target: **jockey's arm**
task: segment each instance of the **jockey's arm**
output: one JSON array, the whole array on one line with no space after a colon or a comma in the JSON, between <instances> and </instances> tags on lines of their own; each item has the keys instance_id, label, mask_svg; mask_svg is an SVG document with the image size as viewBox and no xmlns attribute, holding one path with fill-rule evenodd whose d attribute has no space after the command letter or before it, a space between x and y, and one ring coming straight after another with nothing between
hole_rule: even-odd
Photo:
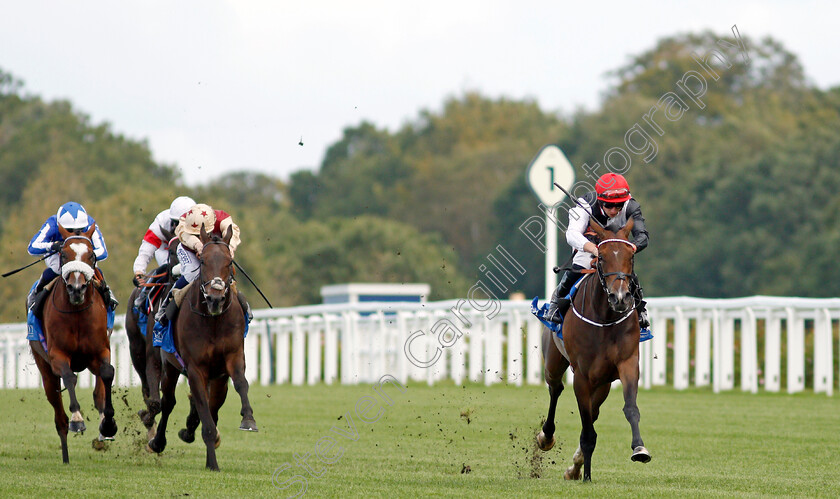
<instances>
[{"instance_id":1,"label":"jockey's arm","mask_svg":"<svg viewBox=\"0 0 840 499\"><path fill-rule=\"evenodd\" d=\"M221 221L220 226L220 230L223 235L227 233L228 227L232 228L232 235L230 243L229 243L232 256L234 254L236 249L241 242L240 237L240 230L237 224L233 222L232 217L228 217Z\"/></svg>"},{"instance_id":2,"label":"jockey's arm","mask_svg":"<svg viewBox=\"0 0 840 499\"><path fill-rule=\"evenodd\" d=\"M96 256L97 261L102 261L108 258L108 254L104 239L97 224L96 224L94 233L92 237L92 241L94 248L94 253Z\"/></svg>"},{"instance_id":3,"label":"jockey's arm","mask_svg":"<svg viewBox=\"0 0 840 499\"><path fill-rule=\"evenodd\" d=\"M153 244L144 238L138 251L138 255L135 260L133 266L134 275L145 273L147 266L153 257L157 247Z\"/></svg>"},{"instance_id":4,"label":"jockey's arm","mask_svg":"<svg viewBox=\"0 0 840 499\"><path fill-rule=\"evenodd\" d=\"M580 207L575 207L569 210L569 223L566 230L566 239L568 244L574 249L580 252L585 251L593 254L597 254L597 247L588 240L584 235L589 223L590 214ZM583 197L579 201L584 202Z\"/></svg>"},{"instance_id":5,"label":"jockey's arm","mask_svg":"<svg viewBox=\"0 0 840 499\"><path fill-rule=\"evenodd\" d=\"M32 237L28 247L28 251L30 255L43 255L49 252L54 238L51 237L52 227L48 219L42 226L40 230Z\"/></svg>"},{"instance_id":6,"label":"jockey's arm","mask_svg":"<svg viewBox=\"0 0 840 499\"><path fill-rule=\"evenodd\" d=\"M634 223L632 231L633 238L633 242L636 246L636 253L640 252L648 246L649 242L649 235L646 229L645 220L642 214L640 206L636 202L636 205L632 211L628 214L628 218L632 218Z\"/></svg>"}]
</instances>

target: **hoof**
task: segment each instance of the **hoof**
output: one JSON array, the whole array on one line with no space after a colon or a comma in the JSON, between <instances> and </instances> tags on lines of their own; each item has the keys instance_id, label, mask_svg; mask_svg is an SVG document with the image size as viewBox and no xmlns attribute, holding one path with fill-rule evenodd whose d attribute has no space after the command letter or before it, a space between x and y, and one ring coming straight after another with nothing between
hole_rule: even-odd
<instances>
[{"instance_id":1,"label":"hoof","mask_svg":"<svg viewBox=\"0 0 840 499\"><path fill-rule=\"evenodd\" d=\"M631 460L635 462L647 463L651 460L651 456L648 450L643 446L638 446L633 450L633 454L631 456Z\"/></svg>"},{"instance_id":2,"label":"hoof","mask_svg":"<svg viewBox=\"0 0 840 499\"><path fill-rule=\"evenodd\" d=\"M564 480L580 480L581 476L580 469L573 466L569 468L564 472Z\"/></svg>"},{"instance_id":3,"label":"hoof","mask_svg":"<svg viewBox=\"0 0 840 499\"><path fill-rule=\"evenodd\" d=\"M194 432L190 432L185 428L181 429L178 433L179 438L186 443L193 443L195 439L195 434Z\"/></svg>"},{"instance_id":4,"label":"hoof","mask_svg":"<svg viewBox=\"0 0 840 499\"><path fill-rule=\"evenodd\" d=\"M217 449L220 447L221 441L221 437L220 433L217 428L217 430L216 437L214 445L214 448Z\"/></svg>"},{"instance_id":5,"label":"hoof","mask_svg":"<svg viewBox=\"0 0 840 499\"><path fill-rule=\"evenodd\" d=\"M79 433L83 433L86 429L86 427L84 421L70 421L69 426L69 430L70 432Z\"/></svg>"},{"instance_id":6,"label":"hoof","mask_svg":"<svg viewBox=\"0 0 840 499\"><path fill-rule=\"evenodd\" d=\"M116 437L112 436L104 436L104 435L100 433L100 434L97 438L98 442L114 441Z\"/></svg>"},{"instance_id":7,"label":"hoof","mask_svg":"<svg viewBox=\"0 0 840 499\"><path fill-rule=\"evenodd\" d=\"M161 402L159 401L151 401L147 403L149 410L150 414L159 414L161 411Z\"/></svg>"},{"instance_id":8,"label":"hoof","mask_svg":"<svg viewBox=\"0 0 840 499\"><path fill-rule=\"evenodd\" d=\"M240 430L247 431L258 432L258 429L254 419L243 419L239 428Z\"/></svg>"},{"instance_id":9,"label":"hoof","mask_svg":"<svg viewBox=\"0 0 840 499\"><path fill-rule=\"evenodd\" d=\"M141 409L137 414L141 420L144 426L148 429L153 427L155 423L153 415L149 411L145 409Z\"/></svg>"},{"instance_id":10,"label":"hoof","mask_svg":"<svg viewBox=\"0 0 840 499\"><path fill-rule=\"evenodd\" d=\"M113 418L109 419L105 419L101 422L99 430L101 435L107 438L113 439L117 432L117 427L116 423Z\"/></svg>"},{"instance_id":11,"label":"hoof","mask_svg":"<svg viewBox=\"0 0 840 499\"><path fill-rule=\"evenodd\" d=\"M160 454L164 450L166 446L165 440L162 444L158 445L155 439L153 439L148 442L147 446L152 452Z\"/></svg>"},{"instance_id":12,"label":"hoof","mask_svg":"<svg viewBox=\"0 0 840 499\"><path fill-rule=\"evenodd\" d=\"M547 439L543 431L541 431L537 437L537 443L539 448L543 451L548 451L554 447L555 443L555 439L553 434L549 442Z\"/></svg>"},{"instance_id":13,"label":"hoof","mask_svg":"<svg viewBox=\"0 0 840 499\"><path fill-rule=\"evenodd\" d=\"M151 440L152 439L156 436L157 430L157 426L156 424L147 429L147 440Z\"/></svg>"}]
</instances>

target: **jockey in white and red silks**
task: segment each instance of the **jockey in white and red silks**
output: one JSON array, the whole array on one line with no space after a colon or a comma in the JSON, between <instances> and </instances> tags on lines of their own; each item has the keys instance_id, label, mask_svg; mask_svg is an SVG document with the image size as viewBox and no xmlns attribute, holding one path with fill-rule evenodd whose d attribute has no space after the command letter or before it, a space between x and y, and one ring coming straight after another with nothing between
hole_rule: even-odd
<instances>
[{"instance_id":1,"label":"jockey in white and red silks","mask_svg":"<svg viewBox=\"0 0 840 499\"><path fill-rule=\"evenodd\" d=\"M154 276L164 274L169 263L169 244L181 216L185 214L190 208L196 204L192 198L185 196L181 196L173 200L169 208L160 212L149 226L143 238L133 265L135 285L160 282L164 276L148 279L147 281L145 271L153 257L159 266L150 273ZM140 313L145 314L146 309L143 305L151 288L144 285L134 304Z\"/></svg>"}]
</instances>

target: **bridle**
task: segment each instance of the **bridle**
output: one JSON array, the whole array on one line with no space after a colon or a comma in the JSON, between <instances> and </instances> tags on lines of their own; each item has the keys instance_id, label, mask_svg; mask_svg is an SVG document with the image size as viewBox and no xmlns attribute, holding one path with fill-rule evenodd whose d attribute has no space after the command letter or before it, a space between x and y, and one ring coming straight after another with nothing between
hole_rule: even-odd
<instances>
[{"instance_id":1,"label":"bridle","mask_svg":"<svg viewBox=\"0 0 840 499\"><path fill-rule=\"evenodd\" d=\"M66 281L72 273L79 273L83 275L85 280L85 286L89 285L95 274L95 269L97 260L92 240L86 236L78 235L73 235L66 238L62 243L59 260L61 275L66 287L70 284ZM72 240L80 240L84 241L89 245L93 265L77 260L65 262L64 248L68 246ZM61 313L76 313L86 310L92 306L93 300L84 307L80 309L62 310L56 303L56 293L52 293L52 304L55 309Z\"/></svg>"},{"instance_id":2,"label":"bridle","mask_svg":"<svg viewBox=\"0 0 840 499\"><path fill-rule=\"evenodd\" d=\"M617 280L628 280L632 275L632 269L630 274L622 272L614 272L604 273L601 264L601 258L599 257L596 261L596 268L600 283L605 294L610 294L606 282L606 278L610 276L616 276L613 282ZM635 256L636 245L626 240L622 239L611 238L601 241L597 246L600 254L601 246L607 243L614 242L620 242L629 245L632 249ZM634 262L634 256L631 256L631 270Z\"/></svg>"},{"instance_id":3,"label":"bridle","mask_svg":"<svg viewBox=\"0 0 840 499\"><path fill-rule=\"evenodd\" d=\"M614 272L604 273L601 264L601 257L596 258L596 269L601 287L605 294L609 296L609 292L606 282L606 278L610 276L615 276L614 280L623 280L627 281L632 275L632 270L630 274L622 272ZM616 325L624 321L631 316L635 309L635 297L634 303L624 315L617 320L609 323L600 323L587 318L576 308L573 300L571 304L572 311L580 320L597 327L608 327ZM602 241L597 245L600 255L600 249L603 244L611 242L619 242L630 245L635 255L636 248L635 244L623 239L610 238ZM585 293L586 286L581 286L584 293ZM632 269L633 258L631 256L631 267Z\"/></svg>"},{"instance_id":4,"label":"bridle","mask_svg":"<svg viewBox=\"0 0 840 499\"><path fill-rule=\"evenodd\" d=\"M195 314L207 317L212 317L224 314L228 310L231 305L232 301L229 296L230 288L233 278L233 258L227 266L231 269L228 276L224 281L221 277L217 276L205 281L203 276L204 266L204 259L199 256L200 267L199 271L200 289L201 296L204 300L206 307L208 304L209 294L207 290L207 286L216 290L223 290L223 296L225 297L226 305L222 311L215 315L207 314L195 309L190 302L190 309ZM230 248L229 244L223 241L210 240L203 246L216 245L224 245L230 254Z\"/></svg>"}]
</instances>

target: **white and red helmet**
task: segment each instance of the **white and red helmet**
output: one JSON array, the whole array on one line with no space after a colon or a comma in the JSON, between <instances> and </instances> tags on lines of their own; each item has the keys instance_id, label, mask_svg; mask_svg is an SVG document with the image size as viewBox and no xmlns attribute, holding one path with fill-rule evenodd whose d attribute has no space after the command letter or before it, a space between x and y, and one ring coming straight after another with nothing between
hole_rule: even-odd
<instances>
[{"instance_id":1,"label":"white and red helmet","mask_svg":"<svg viewBox=\"0 0 840 499\"><path fill-rule=\"evenodd\" d=\"M206 232L209 233L213 231L216 220L215 212L211 207L205 204L194 204L186 213L184 222L184 231L190 234L199 235L202 224Z\"/></svg>"},{"instance_id":2,"label":"white and red helmet","mask_svg":"<svg viewBox=\"0 0 840 499\"><path fill-rule=\"evenodd\" d=\"M181 196L174 199L170 205L169 214L171 220L177 220L189 210L192 206L196 205L195 201L191 198L187 196Z\"/></svg>"}]
</instances>

